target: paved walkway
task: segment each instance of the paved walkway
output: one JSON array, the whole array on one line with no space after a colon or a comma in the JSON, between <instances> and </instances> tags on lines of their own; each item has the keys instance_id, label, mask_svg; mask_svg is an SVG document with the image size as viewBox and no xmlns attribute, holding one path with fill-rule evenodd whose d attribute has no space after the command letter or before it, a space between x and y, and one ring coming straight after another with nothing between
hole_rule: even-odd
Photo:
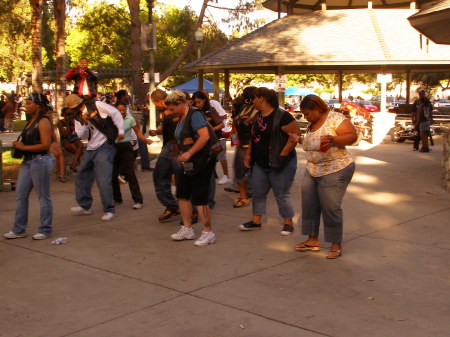
<instances>
[{"instance_id":1,"label":"paved walkway","mask_svg":"<svg viewBox=\"0 0 450 337\"><path fill-rule=\"evenodd\" d=\"M72 216L67 209L74 204L73 176L67 184L56 182L52 185L55 237L68 237L69 243L57 246L49 241L34 242L29 238L9 241L0 239L0 336L141 337L234 337L243 336L266 337L318 337L322 336L349 337L400 337L449 336L450 326L450 258L450 194L440 187L442 142L439 136L431 153L411 152L411 143L399 144L388 143L366 150L356 148L350 149L357 161L357 170L344 201L345 225L344 256L336 261L325 260L326 249L318 253L298 253L292 247L301 240L298 226L293 236L283 237L279 234L281 228L273 196L269 198L268 216L263 219L263 230L255 232L240 232L237 226L250 218L251 208L233 209L231 204L237 195L224 192L222 186L217 187L217 205L212 212L217 243L207 247L195 247L192 242L172 242L169 237L178 229L178 221L159 223L156 218L163 210L155 198L151 172L138 172L146 207L137 211L131 209L132 202L127 186L122 185L125 203L117 208L117 217L111 222L100 222L101 208L96 189L93 216ZM0 196L0 233L10 230L15 207L14 192L2 192ZM300 213L300 187L305 164L303 151L299 149L299 167L292 191L296 207L296 222ZM36 231L39 214L36 194L31 195L29 233Z\"/></svg>"}]
</instances>

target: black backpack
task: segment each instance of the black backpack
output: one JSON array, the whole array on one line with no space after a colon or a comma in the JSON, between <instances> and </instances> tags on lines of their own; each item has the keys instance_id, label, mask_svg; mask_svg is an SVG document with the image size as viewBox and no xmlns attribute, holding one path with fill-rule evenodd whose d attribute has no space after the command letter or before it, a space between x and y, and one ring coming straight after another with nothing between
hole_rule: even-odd
<instances>
[{"instance_id":1,"label":"black backpack","mask_svg":"<svg viewBox=\"0 0 450 337\"><path fill-rule=\"evenodd\" d=\"M112 119L110 115L105 118L101 117L96 106L96 101L94 100L84 101L89 116L94 115L91 117L89 117L89 121L101 132L105 135L109 143L112 144L114 143L118 136L118 129Z\"/></svg>"}]
</instances>

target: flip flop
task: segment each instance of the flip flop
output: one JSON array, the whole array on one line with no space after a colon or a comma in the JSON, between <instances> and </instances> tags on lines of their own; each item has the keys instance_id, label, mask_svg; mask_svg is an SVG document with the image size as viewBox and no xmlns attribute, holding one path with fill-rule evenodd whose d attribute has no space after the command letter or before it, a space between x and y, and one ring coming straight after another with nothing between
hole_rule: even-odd
<instances>
[{"instance_id":1,"label":"flip flop","mask_svg":"<svg viewBox=\"0 0 450 337\"><path fill-rule=\"evenodd\" d=\"M336 249L338 250L330 250L328 254L326 256L327 259L335 259L339 258L342 254L342 250L340 249Z\"/></svg>"},{"instance_id":2,"label":"flip flop","mask_svg":"<svg viewBox=\"0 0 450 337\"><path fill-rule=\"evenodd\" d=\"M295 250L300 251L311 251L316 252L320 251L320 245L316 246L310 245L306 243L300 243L295 246Z\"/></svg>"}]
</instances>

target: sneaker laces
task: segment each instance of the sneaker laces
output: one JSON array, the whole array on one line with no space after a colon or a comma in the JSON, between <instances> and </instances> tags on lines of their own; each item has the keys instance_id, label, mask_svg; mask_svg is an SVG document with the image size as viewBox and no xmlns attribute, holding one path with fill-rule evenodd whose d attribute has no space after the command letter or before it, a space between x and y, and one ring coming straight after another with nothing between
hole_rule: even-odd
<instances>
[{"instance_id":1,"label":"sneaker laces","mask_svg":"<svg viewBox=\"0 0 450 337\"><path fill-rule=\"evenodd\" d=\"M203 230L202 234L198 240L199 241L201 241L207 239L209 235L209 232L204 232Z\"/></svg>"}]
</instances>

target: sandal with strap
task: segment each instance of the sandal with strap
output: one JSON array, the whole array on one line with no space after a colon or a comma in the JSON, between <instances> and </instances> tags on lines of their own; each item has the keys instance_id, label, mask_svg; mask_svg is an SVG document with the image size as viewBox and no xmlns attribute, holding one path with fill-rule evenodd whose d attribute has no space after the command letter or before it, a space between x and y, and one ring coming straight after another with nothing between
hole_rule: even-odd
<instances>
[{"instance_id":1,"label":"sandal with strap","mask_svg":"<svg viewBox=\"0 0 450 337\"><path fill-rule=\"evenodd\" d=\"M320 245L311 245L305 242L303 243L298 244L295 246L295 250L303 252L304 251L309 251L316 252L320 251Z\"/></svg>"},{"instance_id":2,"label":"sandal with strap","mask_svg":"<svg viewBox=\"0 0 450 337\"><path fill-rule=\"evenodd\" d=\"M342 249L338 249L336 250L330 250L328 254L326 256L327 259L335 259L339 258L342 254Z\"/></svg>"},{"instance_id":3,"label":"sandal with strap","mask_svg":"<svg viewBox=\"0 0 450 337\"><path fill-rule=\"evenodd\" d=\"M237 202L233 204L233 208L239 208L244 207L248 205L249 205L249 200L247 199L240 198L236 201Z\"/></svg>"},{"instance_id":4,"label":"sandal with strap","mask_svg":"<svg viewBox=\"0 0 450 337\"><path fill-rule=\"evenodd\" d=\"M67 182L67 178L66 180L65 177L62 175L58 175L57 178L60 182L64 183Z\"/></svg>"}]
</instances>

